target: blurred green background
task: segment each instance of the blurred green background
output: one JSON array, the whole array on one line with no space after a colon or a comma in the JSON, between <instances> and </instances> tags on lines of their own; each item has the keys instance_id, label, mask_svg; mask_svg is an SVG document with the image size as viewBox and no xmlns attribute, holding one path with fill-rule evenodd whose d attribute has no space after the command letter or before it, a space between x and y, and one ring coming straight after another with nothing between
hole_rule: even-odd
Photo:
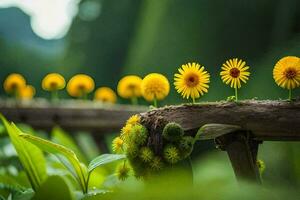
<instances>
[{"instance_id":1,"label":"blurred green background","mask_svg":"<svg viewBox=\"0 0 300 200\"><path fill-rule=\"evenodd\" d=\"M58 39L44 39L36 34L31 27L33 23L24 11L14 6L10 6L0 9L0 77L1 83L9 73L16 72L23 74L30 84L34 85L38 91L37 96L45 96L40 86L41 79L49 72L60 72L68 79L76 73L85 73L94 77L97 86L109 86L115 89L118 81L125 74L136 74L142 77L151 72L158 72L167 75L170 82L173 83L173 75L182 64L195 61L205 66L212 76L209 93L204 96L202 100L218 100L223 99L233 94L232 90L221 82L219 75L220 67L226 59L238 57L246 60L251 69L251 79L240 91L240 98L250 98L269 99L287 98L287 92L275 85L272 76L272 70L275 63L282 57L288 55L300 56L300 9L300 0L221 0L217 1L199 0L86 0L78 1L70 0L77 9L68 31L67 27L65 36ZM163 102L168 104L186 101L181 99L172 86L170 96ZM59 10L55 16L59 19ZM300 94L298 89L294 94ZM0 91L3 96L2 87Z\"/></svg>"}]
</instances>

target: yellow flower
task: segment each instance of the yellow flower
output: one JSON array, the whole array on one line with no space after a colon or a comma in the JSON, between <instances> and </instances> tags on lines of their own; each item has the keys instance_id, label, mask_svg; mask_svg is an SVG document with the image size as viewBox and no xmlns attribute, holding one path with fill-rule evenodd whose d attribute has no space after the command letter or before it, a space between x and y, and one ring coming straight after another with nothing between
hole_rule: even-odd
<instances>
[{"instance_id":1,"label":"yellow flower","mask_svg":"<svg viewBox=\"0 0 300 200\"><path fill-rule=\"evenodd\" d=\"M117 99L117 97L115 93L111 88L107 87L101 87L97 89L95 93L94 98L96 100L98 100L103 102L116 103Z\"/></svg>"},{"instance_id":2,"label":"yellow flower","mask_svg":"<svg viewBox=\"0 0 300 200\"><path fill-rule=\"evenodd\" d=\"M65 84L65 80L63 76L57 73L49 73L51 74L47 74L42 81L42 88L47 91L51 91L49 92L60 90L64 88L66 83Z\"/></svg>"},{"instance_id":3,"label":"yellow flower","mask_svg":"<svg viewBox=\"0 0 300 200\"><path fill-rule=\"evenodd\" d=\"M179 94L180 92L183 97L188 99L190 97L194 100L199 97L208 92L209 85L208 84L210 81L210 76L203 66L201 68L200 64L196 63L190 63L182 65L179 69L178 68L179 74L174 74L174 80L175 80L174 84L176 89Z\"/></svg>"},{"instance_id":4,"label":"yellow flower","mask_svg":"<svg viewBox=\"0 0 300 200\"><path fill-rule=\"evenodd\" d=\"M131 99L132 103L133 104L137 104L137 98L141 96L141 87L142 79L139 77L135 75L130 75L123 77L119 82L117 87L117 91L119 95L123 98L127 99Z\"/></svg>"},{"instance_id":5,"label":"yellow flower","mask_svg":"<svg viewBox=\"0 0 300 200\"><path fill-rule=\"evenodd\" d=\"M226 61L227 62L223 64L222 69L223 71L220 72L221 78L225 84L230 84L230 88L231 87L236 89L241 87L241 82L242 82L246 83L249 78L250 72L246 71L249 69L249 66L246 66L246 62L242 60L238 60L238 58L234 58L236 59L230 59Z\"/></svg>"},{"instance_id":6,"label":"yellow flower","mask_svg":"<svg viewBox=\"0 0 300 200\"><path fill-rule=\"evenodd\" d=\"M273 71L273 78L274 78L277 85L283 88L290 90L300 86L300 58L293 56L288 56L279 60L276 64Z\"/></svg>"},{"instance_id":7,"label":"yellow flower","mask_svg":"<svg viewBox=\"0 0 300 200\"><path fill-rule=\"evenodd\" d=\"M143 79L141 87L143 97L148 101L154 101L154 106L158 106L156 104L156 100L161 100L165 98L169 93L170 87L169 82L167 78L161 74L156 73L152 73L150 74L149 74Z\"/></svg>"},{"instance_id":8,"label":"yellow flower","mask_svg":"<svg viewBox=\"0 0 300 200\"><path fill-rule=\"evenodd\" d=\"M83 74L79 74L74 76L73 76L68 83L67 88L67 90L70 95L74 97L78 97L85 98L87 94L93 91L95 86L94 81L90 76Z\"/></svg>"},{"instance_id":9,"label":"yellow flower","mask_svg":"<svg viewBox=\"0 0 300 200\"><path fill-rule=\"evenodd\" d=\"M112 150L117 153L121 153L123 151L122 147L123 149L123 140L119 137L117 137L113 140L112 145Z\"/></svg>"},{"instance_id":10,"label":"yellow flower","mask_svg":"<svg viewBox=\"0 0 300 200\"><path fill-rule=\"evenodd\" d=\"M4 84L4 89L8 94L12 94L13 93L17 95L18 91L26 86L26 81L23 76L19 74L14 73L12 74L11 74L5 79Z\"/></svg>"},{"instance_id":11,"label":"yellow flower","mask_svg":"<svg viewBox=\"0 0 300 200\"><path fill-rule=\"evenodd\" d=\"M230 88L231 87L235 89L235 98L236 102L238 100L237 89L239 89L241 86L241 82L246 83L249 78L250 74L251 73L247 71L249 68L249 66L246 66L246 62L240 59L236 58L232 59L230 59L225 62L222 67L222 71L220 73L222 81L226 84L230 84Z\"/></svg>"},{"instance_id":12,"label":"yellow flower","mask_svg":"<svg viewBox=\"0 0 300 200\"><path fill-rule=\"evenodd\" d=\"M125 141L127 141L128 137L130 134L132 129L132 125L130 124L126 124L121 130L121 138Z\"/></svg>"},{"instance_id":13,"label":"yellow flower","mask_svg":"<svg viewBox=\"0 0 300 200\"><path fill-rule=\"evenodd\" d=\"M33 98L35 94L35 88L33 86L29 85L26 86L19 90L19 98L25 100L29 100Z\"/></svg>"},{"instance_id":14,"label":"yellow flower","mask_svg":"<svg viewBox=\"0 0 300 200\"><path fill-rule=\"evenodd\" d=\"M141 117L138 115L134 115L132 116L127 120L126 124L134 125L140 123Z\"/></svg>"}]
</instances>

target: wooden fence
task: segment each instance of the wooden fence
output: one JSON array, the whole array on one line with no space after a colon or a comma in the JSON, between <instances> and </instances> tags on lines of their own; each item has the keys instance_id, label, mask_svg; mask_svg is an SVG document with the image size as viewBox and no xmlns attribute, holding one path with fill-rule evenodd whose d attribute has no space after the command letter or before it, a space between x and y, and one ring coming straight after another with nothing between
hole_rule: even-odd
<instances>
[{"instance_id":1,"label":"wooden fence","mask_svg":"<svg viewBox=\"0 0 300 200\"><path fill-rule=\"evenodd\" d=\"M265 101L247 100L249 101L204 103L193 105L187 105L169 106L148 111L148 107L138 106L114 105L110 106L94 103L67 101L57 104L41 103L33 102L23 103L13 102L15 103L0 102L0 112L10 120L16 122L24 122L38 129L49 130L56 124L68 131L76 131L80 130L89 131L95 136L97 141L101 141L102 136L106 133L119 131L129 116L140 112L143 119L151 123L156 123L158 117L171 122L176 122L182 125L187 134L195 135L201 127L199 138L204 140L211 139L215 140L216 145L219 149L227 151L230 160L235 173L238 180L243 179L251 180L260 183L260 178L256 162L259 145L264 141L300 141L300 101L293 102L281 101Z\"/></svg>"}]
</instances>

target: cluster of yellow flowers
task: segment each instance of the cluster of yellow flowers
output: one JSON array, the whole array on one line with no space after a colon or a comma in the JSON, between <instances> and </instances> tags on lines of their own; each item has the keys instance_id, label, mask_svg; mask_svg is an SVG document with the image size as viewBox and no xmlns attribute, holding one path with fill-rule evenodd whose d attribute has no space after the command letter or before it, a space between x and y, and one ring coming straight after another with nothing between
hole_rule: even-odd
<instances>
[{"instance_id":1,"label":"cluster of yellow flowers","mask_svg":"<svg viewBox=\"0 0 300 200\"><path fill-rule=\"evenodd\" d=\"M195 103L195 98L198 98L204 94L208 92L210 77L209 73L205 71L204 67L196 63L189 63L183 66L178 70L180 74L175 74L174 78L175 82L174 84L177 92L182 94L183 98L187 98L191 97ZM300 86L300 58L293 56L288 56L279 60L276 64L273 71L273 77L277 85L281 87L289 90L289 99L291 100L292 96L291 91L295 88ZM223 65L222 64L220 75L223 82L231 87L235 89L235 100L239 99L238 98L238 89L242 87L242 83L246 83L249 79L250 74L249 70L249 66L247 66L245 61L237 58L227 60Z\"/></svg>"},{"instance_id":2,"label":"cluster of yellow flowers","mask_svg":"<svg viewBox=\"0 0 300 200\"><path fill-rule=\"evenodd\" d=\"M156 73L152 73L142 78L135 75L129 75L122 78L119 82L117 88L117 92L120 97L131 100L132 104L138 104L138 97L142 97L146 100L153 103L157 108L157 101L163 99L169 94L170 86L168 79L164 75ZM178 71L174 76L174 85L177 92L181 94L183 98L192 99L195 104L195 99L199 98L208 92L210 80L210 74L206 71L204 67L197 63L188 63L181 66ZM289 99L292 99L292 89L296 88L300 86L300 58L293 56L287 56L279 60L276 64L273 71L273 77L277 85L281 87L289 90ZM238 89L249 80L250 73L245 61L237 58L226 60L222 65L220 75L223 82L235 90L235 100L238 100ZM35 88L27 84L23 76L19 74L10 74L4 82L4 89L8 94L12 94L21 99L29 99L33 97L35 93ZM67 91L70 96L79 98L86 99L88 94L94 90L95 86L94 80L90 76L83 74L78 74L71 78L67 85ZM56 73L46 75L42 82L42 88L47 91L51 92L53 99L57 98L59 90L65 89L66 83L64 77ZM115 103L117 100L117 94L109 87L100 87L95 91L94 99L106 102Z\"/></svg>"},{"instance_id":3,"label":"cluster of yellow flowers","mask_svg":"<svg viewBox=\"0 0 300 200\"><path fill-rule=\"evenodd\" d=\"M31 99L35 94L35 89L33 86L29 85L28 86L25 79L22 75L14 73L8 76L4 82L4 88L7 93L13 95L18 99Z\"/></svg>"}]
</instances>

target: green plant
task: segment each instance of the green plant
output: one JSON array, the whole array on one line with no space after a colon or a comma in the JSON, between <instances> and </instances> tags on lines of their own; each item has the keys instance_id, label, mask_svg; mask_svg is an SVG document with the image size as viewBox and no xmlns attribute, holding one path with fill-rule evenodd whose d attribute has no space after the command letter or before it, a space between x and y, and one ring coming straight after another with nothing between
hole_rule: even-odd
<instances>
[{"instance_id":1,"label":"green plant","mask_svg":"<svg viewBox=\"0 0 300 200\"><path fill-rule=\"evenodd\" d=\"M9 123L1 114L0 117L6 129L11 141L15 148L19 157L21 163L32 188L37 196L41 195L41 190L46 191L47 186L43 186L46 184L55 186L55 182L62 185L62 188L66 188L68 184L65 181L58 177L54 178L51 176L48 177L46 169L46 158L42 151L55 155L63 165L71 174L71 175L79 186L83 194L87 194L89 189L89 184L93 171L99 167L118 161L124 160L127 156L120 154L104 154L97 157L90 162L88 166L81 162L73 150L64 146L34 135L23 133L17 126L12 123ZM76 149L77 153L79 150L75 144L75 143L58 129L54 131L60 131L59 133L52 135L61 142L63 142ZM15 194L26 191L21 185L13 184L11 181L2 186ZM0 182L3 182L1 177Z\"/></svg>"}]
</instances>

